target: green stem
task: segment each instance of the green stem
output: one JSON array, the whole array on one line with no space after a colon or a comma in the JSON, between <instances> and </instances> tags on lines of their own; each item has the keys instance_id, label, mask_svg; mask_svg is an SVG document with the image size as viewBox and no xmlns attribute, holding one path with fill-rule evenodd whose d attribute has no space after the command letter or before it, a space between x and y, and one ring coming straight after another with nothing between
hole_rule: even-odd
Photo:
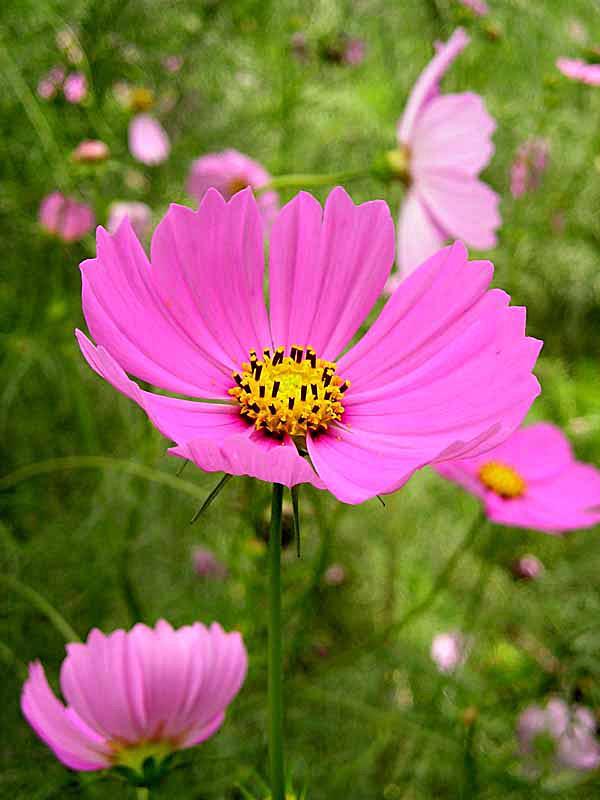
<instances>
[{"instance_id":1,"label":"green stem","mask_svg":"<svg viewBox=\"0 0 600 800\"><path fill-rule=\"evenodd\" d=\"M336 173L322 174L290 174L273 177L270 182L259 190L259 193L273 189L286 188L302 188L324 186L343 183L347 181L368 177L371 173L371 169L360 169L362 170L344 171Z\"/></svg>"},{"instance_id":2,"label":"green stem","mask_svg":"<svg viewBox=\"0 0 600 800\"><path fill-rule=\"evenodd\" d=\"M271 800L284 800L285 789L283 742L283 675L281 616L281 546L283 485L273 484L269 541L269 617L268 640L268 698L269 720L269 752L271 791Z\"/></svg>"},{"instance_id":3,"label":"green stem","mask_svg":"<svg viewBox=\"0 0 600 800\"><path fill-rule=\"evenodd\" d=\"M136 800L149 800L150 794L148 787L137 787L136 792Z\"/></svg>"},{"instance_id":4,"label":"green stem","mask_svg":"<svg viewBox=\"0 0 600 800\"><path fill-rule=\"evenodd\" d=\"M33 589L10 576L0 575L0 580L11 588L31 605L47 617L51 623L67 642L77 642L81 641L80 637L56 609L41 595Z\"/></svg>"}]
</instances>

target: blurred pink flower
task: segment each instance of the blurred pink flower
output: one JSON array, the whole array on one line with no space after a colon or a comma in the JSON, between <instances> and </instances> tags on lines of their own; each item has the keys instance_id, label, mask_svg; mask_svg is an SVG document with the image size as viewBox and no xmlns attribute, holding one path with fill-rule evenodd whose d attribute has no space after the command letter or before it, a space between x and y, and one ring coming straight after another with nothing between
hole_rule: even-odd
<instances>
[{"instance_id":1,"label":"blurred pink flower","mask_svg":"<svg viewBox=\"0 0 600 800\"><path fill-rule=\"evenodd\" d=\"M88 89L87 80L86 76L80 72L76 72L68 75L63 86L63 91L65 98L69 103L76 104L80 103L86 98Z\"/></svg>"},{"instance_id":2,"label":"blurred pink flower","mask_svg":"<svg viewBox=\"0 0 600 800\"><path fill-rule=\"evenodd\" d=\"M450 673L454 671L463 664L466 657L466 639L461 633L456 632L439 633L433 638L430 651L431 657L440 672L445 673Z\"/></svg>"},{"instance_id":3,"label":"blurred pink flower","mask_svg":"<svg viewBox=\"0 0 600 800\"><path fill-rule=\"evenodd\" d=\"M209 188L216 188L227 201L235 194L248 186L256 193L270 182L271 176L258 162L234 149L228 149L221 152L208 154L199 158L192 163L189 174L186 189L189 194L200 202ZM271 225L279 209L279 197L275 191L268 190L257 193L257 202L263 218L267 226Z\"/></svg>"},{"instance_id":4,"label":"blurred pink flower","mask_svg":"<svg viewBox=\"0 0 600 800\"><path fill-rule=\"evenodd\" d=\"M540 388L531 372L542 343L524 335L525 310L508 307L509 296L498 290L487 291L494 271L488 262L468 262L465 247L458 243L437 253L399 287L369 331L344 354L384 287L394 258L394 228L387 205L379 200L356 206L340 186L331 192L324 207L303 191L282 209L272 227L269 250L269 313L264 300L264 236L258 206L249 188L236 194L227 204L216 190L208 190L197 212L173 204L152 237L150 262L126 220L112 237L99 228L96 258L82 263L84 313L97 348L78 330L77 335L84 356L96 372L143 408L159 431L178 444L169 451L207 471L249 476L290 486L305 482L329 490L342 502L355 503L398 489L420 468L433 461L479 454L500 443L519 425ZM197 402L142 390L126 373L171 392L208 401ZM309 462L297 448L298 441L311 458Z\"/></svg>"},{"instance_id":5,"label":"blurred pink flower","mask_svg":"<svg viewBox=\"0 0 600 800\"><path fill-rule=\"evenodd\" d=\"M344 43L343 58L344 63L350 66L356 66L362 63L365 57L366 51L366 45L363 39L356 37L348 37Z\"/></svg>"},{"instance_id":6,"label":"blurred pink flower","mask_svg":"<svg viewBox=\"0 0 600 800\"><path fill-rule=\"evenodd\" d=\"M346 571L343 565L338 563L332 563L325 571L323 578L324 583L330 586L338 586L343 584L346 579Z\"/></svg>"},{"instance_id":7,"label":"blurred pink flower","mask_svg":"<svg viewBox=\"0 0 600 800\"><path fill-rule=\"evenodd\" d=\"M177 73L182 68L184 61L183 57L176 55L171 55L164 58L162 63L165 69L169 72L173 73Z\"/></svg>"},{"instance_id":8,"label":"blurred pink flower","mask_svg":"<svg viewBox=\"0 0 600 800\"><path fill-rule=\"evenodd\" d=\"M150 234L152 223L152 211L148 205L142 202L128 201L115 202L110 205L108 212L108 217L107 228L109 232L115 233L120 225L127 216L131 226L138 238L144 239Z\"/></svg>"},{"instance_id":9,"label":"blurred pink flower","mask_svg":"<svg viewBox=\"0 0 600 800\"><path fill-rule=\"evenodd\" d=\"M244 681L247 665L246 651L239 632L227 633L215 622L208 628L198 623L175 630L161 619L153 629L139 623L128 632L117 630L107 636L94 628L85 643L69 643L60 674L60 687L68 705L64 706L51 691L39 660L30 664L28 678L23 687L21 705L24 716L38 735L64 764L74 770L93 771L120 765L139 770L146 757L153 756L159 761L173 752L199 744L215 733L224 721L225 711Z\"/></svg>"},{"instance_id":10,"label":"blurred pink flower","mask_svg":"<svg viewBox=\"0 0 600 800\"><path fill-rule=\"evenodd\" d=\"M308 61L309 49L306 34L300 31L295 31L290 38L290 44L291 52L298 61L303 62Z\"/></svg>"},{"instance_id":11,"label":"blurred pink flower","mask_svg":"<svg viewBox=\"0 0 600 800\"><path fill-rule=\"evenodd\" d=\"M76 147L72 154L72 159L77 162L93 162L104 161L109 157L110 153L108 146L103 142L99 140L84 140Z\"/></svg>"},{"instance_id":12,"label":"blurred pink flower","mask_svg":"<svg viewBox=\"0 0 600 800\"><path fill-rule=\"evenodd\" d=\"M513 197L517 198L528 192L534 191L539 187L542 176L547 167L550 148L548 140L541 138L528 138L518 148L511 169L511 193Z\"/></svg>"},{"instance_id":13,"label":"blurred pink flower","mask_svg":"<svg viewBox=\"0 0 600 800\"><path fill-rule=\"evenodd\" d=\"M562 57L557 59L556 66L561 73L570 79L590 85L596 86L600 86L600 64L590 64L580 59L573 59Z\"/></svg>"},{"instance_id":14,"label":"blurred pink flower","mask_svg":"<svg viewBox=\"0 0 600 800\"><path fill-rule=\"evenodd\" d=\"M55 191L43 199L39 211L39 222L44 229L66 242L71 242L79 240L92 231L95 225L95 218L93 210L89 205Z\"/></svg>"},{"instance_id":15,"label":"blurred pink flower","mask_svg":"<svg viewBox=\"0 0 600 800\"><path fill-rule=\"evenodd\" d=\"M77 37L73 30L67 28L56 33L56 43L59 49L64 52L69 62L75 65L81 64L84 59L84 54L82 50Z\"/></svg>"},{"instance_id":16,"label":"blurred pink flower","mask_svg":"<svg viewBox=\"0 0 600 800\"><path fill-rule=\"evenodd\" d=\"M545 757L550 756L550 764L557 768L567 768L584 771L595 769L600 765L600 745L595 735L596 720L592 712L586 707L578 706L570 708L562 699L554 698L549 700L545 708L533 705L524 710L519 717L517 725L517 734L521 752L529 772L536 774L544 764L539 762ZM549 754L543 745L542 739L548 740L553 747Z\"/></svg>"},{"instance_id":17,"label":"blurred pink flower","mask_svg":"<svg viewBox=\"0 0 600 800\"><path fill-rule=\"evenodd\" d=\"M478 16L486 16L489 12L489 8L487 4L484 0L458 0L462 5L470 9L472 12Z\"/></svg>"},{"instance_id":18,"label":"blurred pink flower","mask_svg":"<svg viewBox=\"0 0 600 800\"><path fill-rule=\"evenodd\" d=\"M534 580L540 577L544 571L544 567L541 561L534 555L525 555L513 562L512 567L512 573L516 579L525 581Z\"/></svg>"},{"instance_id":19,"label":"blurred pink flower","mask_svg":"<svg viewBox=\"0 0 600 800\"><path fill-rule=\"evenodd\" d=\"M228 574L228 568L217 559L213 552L206 548L202 547L195 547L192 554L192 559L194 570L198 576L213 579L222 580L226 578Z\"/></svg>"},{"instance_id":20,"label":"blurred pink flower","mask_svg":"<svg viewBox=\"0 0 600 800\"><path fill-rule=\"evenodd\" d=\"M593 466L576 461L566 436L561 430L548 423L537 423L519 430L498 446L474 458L468 458L437 465L436 469L442 476L457 483L482 500L488 517L499 524L533 529L549 533L556 533L592 526L600 522L600 471Z\"/></svg>"},{"instance_id":21,"label":"blurred pink flower","mask_svg":"<svg viewBox=\"0 0 600 800\"><path fill-rule=\"evenodd\" d=\"M132 155L137 161L151 166L163 163L169 156L171 147L168 135L160 123L154 118L147 114L138 114L131 121L129 127L129 148Z\"/></svg>"},{"instance_id":22,"label":"blurred pink flower","mask_svg":"<svg viewBox=\"0 0 600 800\"><path fill-rule=\"evenodd\" d=\"M494 151L491 136L497 124L489 114L480 95L471 92L439 95L439 82L455 58L468 44L469 38L463 29L457 29L445 45L441 46L415 84L397 129L400 150L392 154L398 177L403 177L409 186L400 213L398 232L398 267L404 278L440 247L445 240L456 237L464 240L467 245L482 250L496 246L495 230L502 223L498 211L499 196L477 178L478 173L487 165Z\"/></svg>"},{"instance_id":23,"label":"blurred pink flower","mask_svg":"<svg viewBox=\"0 0 600 800\"><path fill-rule=\"evenodd\" d=\"M64 80L65 76L65 69L61 66L54 66L39 82L37 88L37 93L42 99L47 100L51 99L56 95Z\"/></svg>"}]
</instances>

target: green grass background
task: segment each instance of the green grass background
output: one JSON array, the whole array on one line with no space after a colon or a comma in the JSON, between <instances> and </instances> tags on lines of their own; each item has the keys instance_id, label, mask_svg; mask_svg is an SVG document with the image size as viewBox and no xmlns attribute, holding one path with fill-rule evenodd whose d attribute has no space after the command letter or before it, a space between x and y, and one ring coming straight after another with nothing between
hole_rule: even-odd
<instances>
[{"instance_id":1,"label":"green grass background","mask_svg":"<svg viewBox=\"0 0 600 800\"><path fill-rule=\"evenodd\" d=\"M357 169L394 144L394 127L413 82L430 57L433 43L463 21L474 39L444 80L448 90L481 92L497 121L496 152L485 178L502 196L503 228L495 252L496 282L529 308L529 332L546 341L537 371L544 389L531 414L566 427L580 458L600 460L598 341L600 326L599 216L600 90L568 82L553 68L556 57L581 52L568 35L570 20L579 20L592 44L600 44L600 14L593 0L490 0L491 16L476 20L451 0L360 0L334 3L261 0L103 0L4 0L0 13L0 358L1 509L0 536L0 798L132 798L133 790L115 778L97 774L80 779L63 768L23 721L17 703L27 661L40 657L54 686L65 645L58 631L4 578L17 579L49 600L82 636L94 625L107 631L164 616L176 625L214 619L243 631L250 654L250 674L219 735L184 754L156 798L241 799L238 784L261 797L260 780L266 773L266 561L257 541L268 515L269 487L236 478L194 527L188 521L218 478L190 468L177 480L179 463L165 455L166 443L136 407L97 378L82 361L72 333L82 322L78 262L93 252L93 239L69 247L43 234L36 221L40 198L57 187L80 192L93 203L101 223L112 199L141 199L151 204L157 221L171 201L187 202L183 183L192 157L233 146L262 161L273 174ZM382 506L376 501L348 508L313 490L302 489L303 547L300 561L289 548L284 565L288 769L295 787L313 800L428 800L432 798L592 798L600 795L600 777L564 775L533 783L523 780L513 731L519 710L554 693L600 708L600 553L597 529L557 538L511 529L482 529L426 611L406 621L405 614L430 593L440 572L477 516L477 503L425 470ZM110 87L119 79L155 89L159 114L174 143L168 163L145 172L127 155L127 114L115 103ZM54 36L68 24L78 32L94 94L85 107L38 100L37 80L60 59ZM508 192L508 170L517 145L530 134L549 137L551 165L538 192L513 201ZM455 676L440 677L428 655L434 633L460 628L472 638L469 661ZM316 42L341 31L366 39L365 63L352 69L317 58ZM114 154L110 166L84 174L71 167L67 154L85 137L103 138ZM197 543L212 548L231 570L226 582L202 582L191 569L190 550ZM543 578L533 584L514 583L507 568L513 557L532 551L547 565ZM356 201L383 196L396 212L401 190L366 179L348 186ZM290 35L304 30L312 52L306 64L290 57ZM322 572L332 561L344 564L349 578L341 587L325 587ZM162 58L182 54L185 66L175 76L164 70ZM126 188L125 173L133 168L144 176L142 189ZM474 724L465 724L465 710L477 709Z\"/></svg>"}]
</instances>

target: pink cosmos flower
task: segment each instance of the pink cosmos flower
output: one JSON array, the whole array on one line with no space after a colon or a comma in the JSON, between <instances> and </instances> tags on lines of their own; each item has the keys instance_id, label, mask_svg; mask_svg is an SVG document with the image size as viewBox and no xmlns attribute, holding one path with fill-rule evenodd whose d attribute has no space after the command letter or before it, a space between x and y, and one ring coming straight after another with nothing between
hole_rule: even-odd
<instances>
[{"instance_id":1,"label":"pink cosmos flower","mask_svg":"<svg viewBox=\"0 0 600 800\"><path fill-rule=\"evenodd\" d=\"M345 581L347 576L346 571L343 565L338 563L332 563L325 571L323 578L324 583L329 586L337 586L342 585Z\"/></svg>"},{"instance_id":2,"label":"pink cosmos flower","mask_svg":"<svg viewBox=\"0 0 600 800\"><path fill-rule=\"evenodd\" d=\"M39 82L37 88L38 96L45 100L51 99L56 95L58 90L63 83L65 76L65 69L61 66L54 66Z\"/></svg>"},{"instance_id":3,"label":"pink cosmos flower","mask_svg":"<svg viewBox=\"0 0 600 800\"><path fill-rule=\"evenodd\" d=\"M542 746L542 739L548 739L552 750L549 754L555 768L567 768L584 771L595 769L600 765L600 745L595 737L596 721L592 712L587 707L577 706L570 708L562 699L554 698L549 700L545 708L530 706L521 713L517 726L517 734L521 753L525 760L529 771L534 774L538 772L539 761L545 750Z\"/></svg>"},{"instance_id":4,"label":"pink cosmos flower","mask_svg":"<svg viewBox=\"0 0 600 800\"><path fill-rule=\"evenodd\" d=\"M437 465L436 469L442 476L457 483L482 500L488 517L499 524L529 528L549 533L555 533L593 526L600 521L600 472L593 466L576 461L568 441L562 431L549 423L538 423L519 430L500 445L476 457Z\"/></svg>"},{"instance_id":5,"label":"pink cosmos flower","mask_svg":"<svg viewBox=\"0 0 600 800\"><path fill-rule=\"evenodd\" d=\"M66 242L73 242L82 238L90 232L95 227L95 218L93 210L89 205L55 191L44 198L39 208L39 223L46 230Z\"/></svg>"},{"instance_id":6,"label":"pink cosmos flower","mask_svg":"<svg viewBox=\"0 0 600 800\"><path fill-rule=\"evenodd\" d=\"M226 566L219 561L211 550L203 547L195 547L192 554L192 559L194 570L198 576L206 578L221 580L225 579L228 574L228 570Z\"/></svg>"},{"instance_id":7,"label":"pink cosmos flower","mask_svg":"<svg viewBox=\"0 0 600 800\"><path fill-rule=\"evenodd\" d=\"M103 161L109 157L110 153L108 146L102 141L98 140L84 140L76 147L72 154L72 159L77 162L85 162L89 163Z\"/></svg>"},{"instance_id":8,"label":"pink cosmos flower","mask_svg":"<svg viewBox=\"0 0 600 800\"><path fill-rule=\"evenodd\" d=\"M129 127L129 148L132 155L139 162L152 166L163 163L169 156L171 147L169 137L160 123L149 114L138 114L131 121Z\"/></svg>"},{"instance_id":9,"label":"pink cosmos flower","mask_svg":"<svg viewBox=\"0 0 600 800\"><path fill-rule=\"evenodd\" d=\"M86 98L88 89L86 76L80 72L76 72L68 75L63 86L63 91L65 98L69 103L76 104L80 103Z\"/></svg>"},{"instance_id":10,"label":"pink cosmos flower","mask_svg":"<svg viewBox=\"0 0 600 800\"><path fill-rule=\"evenodd\" d=\"M224 721L226 708L240 689L247 670L247 654L239 632L227 633L215 622L208 628L198 623L175 630L162 619L152 628L137 623L129 632L118 630L108 635L92 629L86 643L67 644L67 655L61 667L60 686L67 703L66 708L52 693L39 660L30 664L28 678L23 687L21 705L24 716L37 734L66 766L79 771L99 770L119 765L138 770L146 757L153 756L159 761L174 751L198 745L215 733Z\"/></svg>"},{"instance_id":11,"label":"pink cosmos flower","mask_svg":"<svg viewBox=\"0 0 600 800\"><path fill-rule=\"evenodd\" d=\"M224 151L203 156L192 163L185 191L200 202L209 188L216 188L225 199L229 199L235 194L248 186L255 192L268 185L272 177L258 162L232 148ZM261 191L256 198L265 223L270 226L274 220L279 209L279 197L275 191Z\"/></svg>"},{"instance_id":12,"label":"pink cosmos flower","mask_svg":"<svg viewBox=\"0 0 600 800\"><path fill-rule=\"evenodd\" d=\"M463 29L457 29L445 45L441 46L414 86L397 130L400 149L394 152L392 168L408 182L408 189L401 208L398 232L398 266L403 277L411 272L438 249L448 238L460 238L469 246L483 250L496 245L495 229L500 225L497 194L477 178L478 173L487 165L494 151L491 136L496 126L494 119L489 115L480 96L472 92L439 95L439 81L453 61L470 41Z\"/></svg>"},{"instance_id":13,"label":"pink cosmos flower","mask_svg":"<svg viewBox=\"0 0 600 800\"><path fill-rule=\"evenodd\" d=\"M600 64L590 64L580 59L573 59L562 57L557 59L556 66L561 73L570 79L590 85L596 86L600 86Z\"/></svg>"},{"instance_id":14,"label":"pink cosmos flower","mask_svg":"<svg viewBox=\"0 0 600 800\"><path fill-rule=\"evenodd\" d=\"M438 633L432 641L430 654L439 671L443 673L449 673L453 672L464 663L466 656L467 645L465 637L459 632Z\"/></svg>"},{"instance_id":15,"label":"pink cosmos flower","mask_svg":"<svg viewBox=\"0 0 600 800\"><path fill-rule=\"evenodd\" d=\"M152 211L148 205L142 202L128 201L116 202L111 204L108 210L108 217L107 228L109 232L115 233L122 222L127 216L132 228L138 238L144 239L150 234L152 223Z\"/></svg>"},{"instance_id":16,"label":"pink cosmos flower","mask_svg":"<svg viewBox=\"0 0 600 800\"><path fill-rule=\"evenodd\" d=\"M487 4L484 0L458 0L462 5L470 9L475 15L480 16L486 16L489 12L489 8Z\"/></svg>"},{"instance_id":17,"label":"pink cosmos flower","mask_svg":"<svg viewBox=\"0 0 600 800\"><path fill-rule=\"evenodd\" d=\"M542 176L547 167L550 148L548 140L534 137L524 141L517 150L511 169L511 195L516 198L528 192L535 191L540 185Z\"/></svg>"},{"instance_id":18,"label":"pink cosmos flower","mask_svg":"<svg viewBox=\"0 0 600 800\"><path fill-rule=\"evenodd\" d=\"M488 290L494 269L488 261L467 262L467 251L460 242L437 253L399 287L369 331L347 352L343 353L381 293L394 258L394 228L387 205L379 200L356 206L340 186L331 192L323 209L312 195L302 192L281 210L272 228L269 252L270 311L264 301L264 245L259 208L250 189L238 193L227 203L216 190L208 190L197 211L173 204L152 237L151 264L126 219L112 237L99 228L96 258L82 263L84 313L96 347L78 330L77 335L84 356L95 371L144 409L157 428L178 445L169 451L207 471L249 476L291 487L302 482L328 489L343 502L356 503L400 488L416 470L429 463L479 454L500 443L519 425L540 388L531 372L542 343L524 335L525 309L508 307L509 298L502 290ZM199 402L143 391L126 373L171 392L212 402Z\"/></svg>"}]
</instances>

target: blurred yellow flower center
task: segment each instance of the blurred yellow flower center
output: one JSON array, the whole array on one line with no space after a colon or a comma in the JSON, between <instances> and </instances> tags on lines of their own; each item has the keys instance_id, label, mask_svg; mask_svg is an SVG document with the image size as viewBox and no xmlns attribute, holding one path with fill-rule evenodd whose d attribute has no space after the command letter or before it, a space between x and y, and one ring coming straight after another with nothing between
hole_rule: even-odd
<instances>
[{"instance_id":1,"label":"blurred yellow flower center","mask_svg":"<svg viewBox=\"0 0 600 800\"><path fill-rule=\"evenodd\" d=\"M130 97L130 105L133 111L147 111L153 106L154 100L154 93L150 89L142 87L137 87L132 90Z\"/></svg>"},{"instance_id":2,"label":"blurred yellow flower center","mask_svg":"<svg viewBox=\"0 0 600 800\"><path fill-rule=\"evenodd\" d=\"M229 194L232 196L238 192L243 190L249 185L247 180L242 177L237 177L232 179L229 183L228 188Z\"/></svg>"},{"instance_id":3,"label":"blurred yellow flower center","mask_svg":"<svg viewBox=\"0 0 600 800\"><path fill-rule=\"evenodd\" d=\"M329 425L341 419L344 409L342 402L344 394L350 384L336 375L337 364L317 358L314 348L308 347L292 346L288 356L284 355L284 347L277 348L272 355L268 349L264 351L263 358L259 360L255 351L250 351L250 361L242 364L242 371L232 373L237 385L228 391L240 405L240 414L256 428L281 437L287 434L293 437L305 437L308 432L317 433L327 430Z\"/></svg>"},{"instance_id":4,"label":"blurred yellow flower center","mask_svg":"<svg viewBox=\"0 0 600 800\"><path fill-rule=\"evenodd\" d=\"M490 461L483 465L479 470L478 474L479 478L484 485L491 490L502 497L508 499L522 496L526 488L526 484L523 478L511 467L499 461Z\"/></svg>"},{"instance_id":5,"label":"blurred yellow flower center","mask_svg":"<svg viewBox=\"0 0 600 800\"><path fill-rule=\"evenodd\" d=\"M407 147L403 145L398 148L393 150L387 151L385 155L385 159L388 167L394 177L406 183L410 183L410 174L409 169L410 153Z\"/></svg>"}]
</instances>

